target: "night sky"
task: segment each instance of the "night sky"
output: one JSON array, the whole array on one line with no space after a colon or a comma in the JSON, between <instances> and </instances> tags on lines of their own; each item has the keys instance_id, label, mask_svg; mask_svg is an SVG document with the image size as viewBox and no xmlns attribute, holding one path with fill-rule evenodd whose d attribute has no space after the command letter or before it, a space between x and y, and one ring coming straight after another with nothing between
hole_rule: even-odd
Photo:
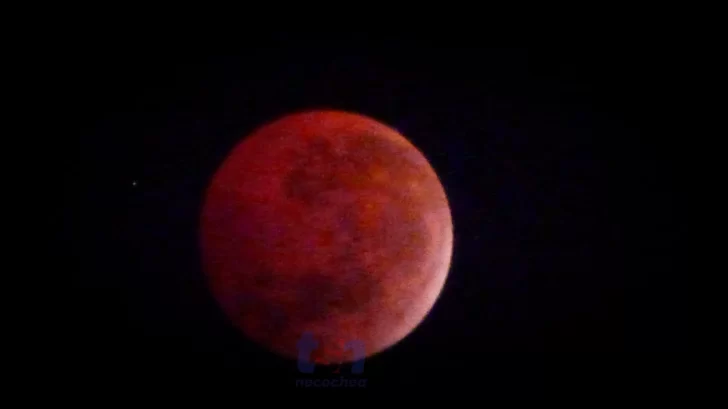
<instances>
[{"instance_id":1,"label":"night sky","mask_svg":"<svg viewBox=\"0 0 728 409\"><path fill-rule=\"evenodd\" d=\"M607 396L636 390L654 370L652 357L660 347L649 342L652 329L659 324L647 296L657 277L669 275L673 254L673 194L667 142L654 134L663 98L653 57L637 50L450 50L410 47L405 50L344 52L336 48L244 50L229 56L160 55L153 53L86 54L73 64L73 107L78 114L73 130L81 142L66 173L69 188L65 234L74 263L72 281L79 292L72 295L66 336L73 341L67 356L82 383L132 394L146 388L192 388L274 399L300 393L400 396L440 393L475 399L498 397L518 399L555 395ZM423 152L439 175L447 193L454 218L454 251L448 280L437 304L421 325L401 343L365 362L366 388L301 388L295 361L284 360L249 342L229 323L207 289L200 263L198 225L204 190L225 156L244 136L262 124L294 111L329 108L358 112L395 127ZM318 368L317 376L330 377L326 368Z\"/></svg>"}]
</instances>

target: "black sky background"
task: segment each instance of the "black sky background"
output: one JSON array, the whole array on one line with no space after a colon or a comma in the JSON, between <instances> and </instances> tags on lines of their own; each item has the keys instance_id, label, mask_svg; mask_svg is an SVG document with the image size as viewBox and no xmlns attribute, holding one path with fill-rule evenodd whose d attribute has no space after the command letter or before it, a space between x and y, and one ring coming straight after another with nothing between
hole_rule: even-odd
<instances>
[{"instance_id":1,"label":"black sky background","mask_svg":"<svg viewBox=\"0 0 728 409\"><path fill-rule=\"evenodd\" d=\"M103 55L87 54L72 62L78 152L69 159L66 234L74 269L73 282L79 292L73 296L68 330L69 356L80 381L133 392L151 385L221 389L274 397L305 392L295 387L296 364L273 355L246 340L227 321L207 291L199 259L198 223L205 187L224 157L244 136L262 124L294 111L329 107L362 113L398 128L427 156L443 182L454 217L455 245L450 274L441 297L426 320L407 339L365 363L365 390L321 390L317 393L407 395L424 391L473 397L531 398L554 394L604 396L639 391L652 382L661 348L653 334L665 319L656 314L656 287L670 276L673 255L674 175L670 162L673 145L656 129L664 124L669 94L662 81L661 60L641 49L566 50L446 49L411 47L405 50L346 52L334 49L262 49L215 57L127 52Z\"/></svg>"}]
</instances>

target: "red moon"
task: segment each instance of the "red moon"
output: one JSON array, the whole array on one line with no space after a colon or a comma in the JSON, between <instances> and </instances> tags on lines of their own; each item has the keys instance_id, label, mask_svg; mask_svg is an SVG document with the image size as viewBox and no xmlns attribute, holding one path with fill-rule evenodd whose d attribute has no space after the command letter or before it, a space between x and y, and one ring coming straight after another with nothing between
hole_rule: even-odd
<instances>
[{"instance_id":1,"label":"red moon","mask_svg":"<svg viewBox=\"0 0 728 409\"><path fill-rule=\"evenodd\" d=\"M364 343L367 358L394 345L416 328L432 308L445 283L450 264L453 242L452 220L444 188L424 155L397 131L373 119L358 114L335 111L313 111L288 115L256 130L236 146L220 166L207 190L201 217L202 262L211 290L226 315L249 339L285 357L297 358L297 341L305 331L312 333L319 344L312 357L319 360L338 355L344 343L353 340ZM347 352L341 361L354 360Z\"/></svg>"}]
</instances>

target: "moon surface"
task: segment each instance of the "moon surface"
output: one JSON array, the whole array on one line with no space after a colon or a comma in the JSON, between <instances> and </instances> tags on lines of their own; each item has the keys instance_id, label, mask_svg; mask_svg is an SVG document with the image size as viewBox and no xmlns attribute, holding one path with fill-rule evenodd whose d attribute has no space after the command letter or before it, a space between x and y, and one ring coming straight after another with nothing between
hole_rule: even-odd
<instances>
[{"instance_id":1,"label":"moon surface","mask_svg":"<svg viewBox=\"0 0 728 409\"><path fill-rule=\"evenodd\" d=\"M411 333L431 310L444 285L450 265L453 242L452 220L444 188L424 155L397 131L371 118L352 113L336 111L313 111L291 114L263 126L241 141L221 164L208 187L202 211L200 234L203 267L213 294L226 315L249 339L289 359L298 357L297 342L306 331L319 343L311 357L319 361L337 357L340 362L354 361L353 354L340 352L348 341L362 342L367 357L389 348Z\"/></svg>"}]
</instances>

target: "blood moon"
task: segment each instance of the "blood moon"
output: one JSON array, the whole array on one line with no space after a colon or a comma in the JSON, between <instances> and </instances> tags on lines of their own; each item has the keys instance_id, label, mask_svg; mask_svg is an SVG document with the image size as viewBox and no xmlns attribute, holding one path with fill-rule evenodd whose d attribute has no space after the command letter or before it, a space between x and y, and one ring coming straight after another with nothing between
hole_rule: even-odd
<instances>
[{"instance_id":1,"label":"blood moon","mask_svg":"<svg viewBox=\"0 0 728 409\"><path fill-rule=\"evenodd\" d=\"M237 145L220 166L207 190L201 218L202 262L213 294L227 316L250 339L286 357L297 357L297 340L308 331L319 345L313 352L313 359L334 357L348 341L363 343L367 357L377 353L405 338L430 311L444 286L452 255L453 231L450 211L443 186L425 157L397 131L368 117L340 111L315 111L291 114L259 128ZM342 361L353 360L350 352Z\"/></svg>"}]
</instances>

